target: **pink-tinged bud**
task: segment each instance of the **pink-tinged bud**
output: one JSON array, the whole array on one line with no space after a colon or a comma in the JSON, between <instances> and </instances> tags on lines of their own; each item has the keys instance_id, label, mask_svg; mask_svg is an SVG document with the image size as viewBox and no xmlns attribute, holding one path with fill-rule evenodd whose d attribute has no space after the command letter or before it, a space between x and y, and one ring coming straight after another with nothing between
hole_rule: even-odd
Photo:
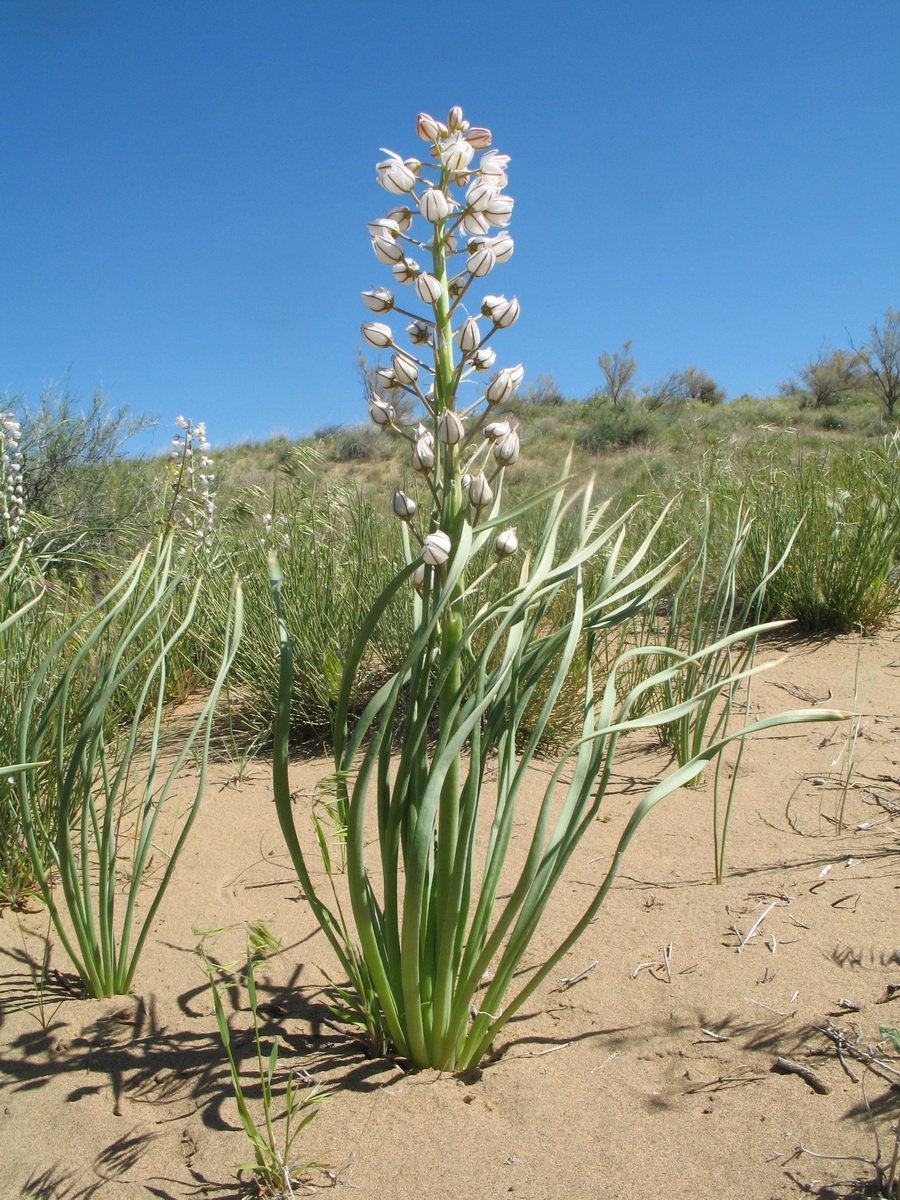
<instances>
[{"instance_id":1,"label":"pink-tinged bud","mask_svg":"<svg viewBox=\"0 0 900 1200\"><path fill-rule=\"evenodd\" d=\"M470 481L468 488L469 499L472 505L476 508L481 508L491 503L494 494L485 475L482 471Z\"/></svg>"},{"instance_id":2,"label":"pink-tinged bud","mask_svg":"<svg viewBox=\"0 0 900 1200\"><path fill-rule=\"evenodd\" d=\"M438 566L446 563L449 557L452 543L449 536L443 530L438 530L426 536L423 546L422 555L424 562L432 566Z\"/></svg>"},{"instance_id":3,"label":"pink-tinged bud","mask_svg":"<svg viewBox=\"0 0 900 1200\"><path fill-rule=\"evenodd\" d=\"M484 436L490 441L494 442L505 436L510 432L511 428L510 424L505 421L489 422L483 429Z\"/></svg>"},{"instance_id":4,"label":"pink-tinged bud","mask_svg":"<svg viewBox=\"0 0 900 1200\"><path fill-rule=\"evenodd\" d=\"M380 237L390 239L395 239L399 236L400 230L400 226L396 220L389 218L380 218L367 223L367 227L371 237Z\"/></svg>"},{"instance_id":5,"label":"pink-tinged bud","mask_svg":"<svg viewBox=\"0 0 900 1200\"><path fill-rule=\"evenodd\" d=\"M394 411L393 407L374 395L369 401L369 415L374 424L381 427L392 424L394 416Z\"/></svg>"},{"instance_id":6,"label":"pink-tinged bud","mask_svg":"<svg viewBox=\"0 0 900 1200\"><path fill-rule=\"evenodd\" d=\"M406 327L406 332L413 344L417 345L428 344L432 338L432 333L431 326L416 317Z\"/></svg>"},{"instance_id":7,"label":"pink-tinged bud","mask_svg":"<svg viewBox=\"0 0 900 1200\"><path fill-rule=\"evenodd\" d=\"M417 380L419 372L416 363L406 355L401 352L393 354L392 361L393 373L400 384L408 386L412 384Z\"/></svg>"},{"instance_id":8,"label":"pink-tinged bud","mask_svg":"<svg viewBox=\"0 0 900 1200\"><path fill-rule=\"evenodd\" d=\"M481 210L481 214L491 225L504 226L508 224L513 210L514 200L510 197L497 194Z\"/></svg>"},{"instance_id":9,"label":"pink-tinged bud","mask_svg":"<svg viewBox=\"0 0 900 1200\"><path fill-rule=\"evenodd\" d=\"M496 325L501 328L507 328L516 322L520 314L520 305L517 298L513 297L505 306L493 313L493 320Z\"/></svg>"},{"instance_id":10,"label":"pink-tinged bud","mask_svg":"<svg viewBox=\"0 0 900 1200\"><path fill-rule=\"evenodd\" d=\"M426 113L420 113L417 118L416 131L419 137L426 142L433 141L447 132L445 126Z\"/></svg>"},{"instance_id":11,"label":"pink-tinged bud","mask_svg":"<svg viewBox=\"0 0 900 1200\"><path fill-rule=\"evenodd\" d=\"M475 277L482 277L489 273L496 263L496 257L493 249L487 246L483 246L467 257L466 269Z\"/></svg>"},{"instance_id":12,"label":"pink-tinged bud","mask_svg":"<svg viewBox=\"0 0 900 1200\"><path fill-rule=\"evenodd\" d=\"M496 359L496 352L490 347L484 347L475 351L471 358L471 362L477 371L484 371L488 370L493 366Z\"/></svg>"},{"instance_id":13,"label":"pink-tinged bud","mask_svg":"<svg viewBox=\"0 0 900 1200\"><path fill-rule=\"evenodd\" d=\"M369 310L375 313L382 313L392 309L394 302L394 298L392 292L383 287L378 286L361 293L365 304Z\"/></svg>"},{"instance_id":14,"label":"pink-tinged bud","mask_svg":"<svg viewBox=\"0 0 900 1200\"><path fill-rule=\"evenodd\" d=\"M449 171L456 173L464 172L471 160L474 152L473 147L467 142L461 132L451 134L441 147L439 154L440 160Z\"/></svg>"},{"instance_id":15,"label":"pink-tinged bud","mask_svg":"<svg viewBox=\"0 0 900 1200\"><path fill-rule=\"evenodd\" d=\"M391 193L400 194L412 191L416 182L416 173L410 166L396 155L389 151L384 151L391 156L376 165L377 182Z\"/></svg>"},{"instance_id":16,"label":"pink-tinged bud","mask_svg":"<svg viewBox=\"0 0 900 1200\"><path fill-rule=\"evenodd\" d=\"M455 105L450 108L447 117L447 127L450 132L457 131L461 129L464 123L463 107Z\"/></svg>"},{"instance_id":17,"label":"pink-tinged bud","mask_svg":"<svg viewBox=\"0 0 900 1200\"><path fill-rule=\"evenodd\" d=\"M416 502L399 488L395 488L392 497L392 511L398 518L404 521L410 521L418 508Z\"/></svg>"},{"instance_id":18,"label":"pink-tinged bud","mask_svg":"<svg viewBox=\"0 0 900 1200\"><path fill-rule=\"evenodd\" d=\"M456 333L456 341L463 355L470 355L479 345L481 340L480 331L476 318L469 316Z\"/></svg>"},{"instance_id":19,"label":"pink-tinged bud","mask_svg":"<svg viewBox=\"0 0 900 1200\"><path fill-rule=\"evenodd\" d=\"M372 248L379 261L386 265L392 266L397 263L403 261L405 257L403 247L392 239L380 237L372 237Z\"/></svg>"},{"instance_id":20,"label":"pink-tinged bud","mask_svg":"<svg viewBox=\"0 0 900 1200\"><path fill-rule=\"evenodd\" d=\"M413 214L410 208L404 205L400 205L390 210L386 215L386 219L397 225L398 232L405 232L412 226Z\"/></svg>"},{"instance_id":21,"label":"pink-tinged bud","mask_svg":"<svg viewBox=\"0 0 900 1200\"><path fill-rule=\"evenodd\" d=\"M466 139L472 144L474 149L479 150L485 150L491 145L492 137L491 131L484 127L479 127L471 126L466 134Z\"/></svg>"},{"instance_id":22,"label":"pink-tinged bud","mask_svg":"<svg viewBox=\"0 0 900 1200\"><path fill-rule=\"evenodd\" d=\"M365 323L360 327L362 335L369 344L377 348L382 349L392 345L393 337L391 329L386 324L374 322L376 323Z\"/></svg>"},{"instance_id":23,"label":"pink-tinged bud","mask_svg":"<svg viewBox=\"0 0 900 1200\"><path fill-rule=\"evenodd\" d=\"M513 555L517 552L518 546L518 541L515 527L510 527L499 534L494 541L494 550L499 559L501 558Z\"/></svg>"},{"instance_id":24,"label":"pink-tinged bud","mask_svg":"<svg viewBox=\"0 0 900 1200\"><path fill-rule=\"evenodd\" d=\"M421 272L421 268L417 262L411 258L405 257L402 261L395 263L392 268L393 273L398 282L402 284L411 284Z\"/></svg>"},{"instance_id":25,"label":"pink-tinged bud","mask_svg":"<svg viewBox=\"0 0 900 1200\"><path fill-rule=\"evenodd\" d=\"M436 304L444 293L439 280L432 274L423 271L415 280L415 289L419 299L425 303Z\"/></svg>"},{"instance_id":26,"label":"pink-tinged bud","mask_svg":"<svg viewBox=\"0 0 900 1200\"><path fill-rule=\"evenodd\" d=\"M508 433L494 442L492 452L497 463L503 466L511 466L516 462L519 456L520 444L518 433L515 429L511 429Z\"/></svg>"},{"instance_id":27,"label":"pink-tinged bud","mask_svg":"<svg viewBox=\"0 0 900 1200\"><path fill-rule=\"evenodd\" d=\"M450 211L450 204L446 196L440 189L427 188L419 198L418 204L420 212L426 220L435 223L447 217Z\"/></svg>"},{"instance_id":28,"label":"pink-tinged bud","mask_svg":"<svg viewBox=\"0 0 900 1200\"><path fill-rule=\"evenodd\" d=\"M450 446L457 445L465 435L465 430L462 422L455 412L449 409L445 409L441 412L438 422L437 432L439 441Z\"/></svg>"}]
</instances>

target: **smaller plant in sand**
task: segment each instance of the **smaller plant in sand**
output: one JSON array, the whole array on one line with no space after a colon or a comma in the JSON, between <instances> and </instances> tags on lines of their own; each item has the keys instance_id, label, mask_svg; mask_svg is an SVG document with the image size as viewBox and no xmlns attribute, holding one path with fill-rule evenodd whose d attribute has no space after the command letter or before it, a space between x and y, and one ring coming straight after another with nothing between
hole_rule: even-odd
<instances>
[{"instance_id":1,"label":"smaller plant in sand","mask_svg":"<svg viewBox=\"0 0 900 1200\"><path fill-rule=\"evenodd\" d=\"M191 553L181 555L172 533L139 554L107 594L58 638L26 684L17 723L17 766L9 776L38 893L47 907L55 932L91 997L128 993L142 950L195 817L203 791L214 709L240 638L243 621L241 591L235 580L220 667L196 716L191 721L177 753L167 755L163 746L168 664L174 648L190 634L201 582L190 583ZM195 745L198 750L197 784L159 878L150 886L149 867L159 842L160 818L182 768ZM116 728L109 717L112 707L132 713L128 725ZM53 801L48 813L45 794Z\"/></svg>"},{"instance_id":2,"label":"smaller plant in sand","mask_svg":"<svg viewBox=\"0 0 900 1200\"><path fill-rule=\"evenodd\" d=\"M264 1046L265 1037L261 1030L255 971L258 963L269 955L281 952L277 942L264 922L256 922L248 931L246 960L243 972L236 975L232 966L214 964L206 951L205 938L222 930L206 931L199 947L210 982L219 1034L228 1059L232 1087L241 1123L254 1155L253 1161L236 1167L238 1171L252 1172L261 1187L261 1194L271 1200L295 1196L295 1189L311 1190L304 1183L303 1174L320 1165L312 1161L298 1161L291 1155L296 1139L317 1114L318 1108L328 1095L319 1088L307 1073L288 1069L284 1077L283 1110L280 1116L275 1112L276 1090L282 1085L278 1076L279 1040L276 1035L267 1051ZM226 987L236 981L243 983L247 991L255 1054L254 1088L259 1087L261 1120L254 1115L246 1083L235 1056L234 1046L223 997ZM222 983L223 974L229 981Z\"/></svg>"}]
</instances>

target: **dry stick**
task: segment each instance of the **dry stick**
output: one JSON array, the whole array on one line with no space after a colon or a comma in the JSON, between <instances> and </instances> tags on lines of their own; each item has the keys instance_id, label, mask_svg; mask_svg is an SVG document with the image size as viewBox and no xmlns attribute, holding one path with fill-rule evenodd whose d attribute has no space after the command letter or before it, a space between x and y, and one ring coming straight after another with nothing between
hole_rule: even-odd
<instances>
[{"instance_id":1,"label":"dry stick","mask_svg":"<svg viewBox=\"0 0 900 1200\"><path fill-rule=\"evenodd\" d=\"M771 1070L781 1073L789 1073L798 1075L815 1091L820 1094L829 1094L832 1086L824 1080L809 1068L785 1057L777 1056Z\"/></svg>"},{"instance_id":2,"label":"dry stick","mask_svg":"<svg viewBox=\"0 0 900 1200\"><path fill-rule=\"evenodd\" d=\"M737 953L740 953L755 933L759 926L772 909L776 906L777 902L773 901L764 911L751 928L746 937L742 940L737 948Z\"/></svg>"},{"instance_id":3,"label":"dry stick","mask_svg":"<svg viewBox=\"0 0 900 1200\"><path fill-rule=\"evenodd\" d=\"M672 952L673 944L670 942L663 952L663 964L666 971L668 982L670 985L672 983L672 979L670 967L670 957Z\"/></svg>"},{"instance_id":4,"label":"dry stick","mask_svg":"<svg viewBox=\"0 0 900 1200\"><path fill-rule=\"evenodd\" d=\"M583 978L598 965L599 960L595 960L586 967L571 977L561 978L559 982L564 985L571 985Z\"/></svg>"},{"instance_id":5,"label":"dry stick","mask_svg":"<svg viewBox=\"0 0 900 1200\"><path fill-rule=\"evenodd\" d=\"M825 1035L836 1045L850 1053L861 1061L872 1063L891 1074L900 1077L900 1071L889 1064L851 1043L838 1031L831 1030L826 1027L813 1026L813 1028Z\"/></svg>"}]
</instances>

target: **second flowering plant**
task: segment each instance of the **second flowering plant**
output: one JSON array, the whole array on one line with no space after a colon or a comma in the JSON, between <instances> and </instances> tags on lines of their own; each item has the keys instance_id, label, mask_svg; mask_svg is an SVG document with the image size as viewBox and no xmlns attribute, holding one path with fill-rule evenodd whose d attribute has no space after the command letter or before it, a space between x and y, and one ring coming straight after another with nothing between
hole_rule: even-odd
<instances>
[{"instance_id":1,"label":"second flowering plant","mask_svg":"<svg viewBox=\"0 0 900 1200\"><path fill-rule=\"evenodd\" d=\"M508 157L492 150L489 130L471 126L456 106L443 122L420 113L416 130L428 149L424 160L385 151L376 178L396 203L368 226L374 254L412 298L407 303L382 284L362 293L371 318L361 326L365 341L391 358L375 371L368 412L376 427L407 440L417 496L395 487L390 503L403 535L406 562L365 618L347 656L336 705L334 736L338 818L344 836L350 912L346 912L333 881L328 902L318 893L295 826L288 775L289 708L293 662L281 606L281 573L273 559L271 571L281 630L280 686L273 769L277 814L302 887L347 976L344 1013L364 1027L373 1047L392 1050L416 1066L463 1070L477 1066L497 1035L594 919L638 824L657 802L692 779L742 730L723 736L647 791L614 848L595 891L566 938L543 962L522 965L554 887L601 806L622 734L674 722L738 681L739 674L681 694L679 703L648 713L646 701L692 665L767 627L738 631L689 656L664 646L625 650L603 679L594 677L595 639L654 601L680 569L679 551L651 567L647 557L664 515L633 554L623 554L627 516L603 525L606 504L595 504L590 481L567 493L567 478L504 510L502 478L521 456L519 430L502 410L524 378L522 365L496 367L495 337L519 319L519 301L500 294L479 294L486 277L514 253L508 227L514 202L506 193ZM523 863L513 871L507 860L521 784L571 669L580 655L586 669L580 736L563 755L546 788ZM352 723L349 712L356 674L389 607L409 596L414 614L406 658ZM547 509L542 534L521 553L516 522L541 505ZM840 718L817 709L783 714L757 722L754 732L785 722ZM506 591L491 578L499 560L520 559L518 578ZM630 691L619 683L635 655L655 664ZM598 585L587 595L582 572L591 559L603 564ZM552 617L562 592L570 600L566 620ZM316 829L329 875L327 840ZM496 785L483 786L496 765Z\"/></svg>"}]
</instances>

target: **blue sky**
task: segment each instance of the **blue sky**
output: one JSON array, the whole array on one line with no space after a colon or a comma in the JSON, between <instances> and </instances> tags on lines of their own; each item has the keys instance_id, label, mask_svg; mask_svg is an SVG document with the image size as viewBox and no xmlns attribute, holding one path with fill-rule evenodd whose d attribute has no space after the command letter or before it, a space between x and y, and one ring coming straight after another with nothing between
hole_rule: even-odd
<instances>
[{"instance_id":1,"label":"blue sky","mask_svg":"<svg viewBox=\"0 0 900 1200\"><path fill-rule=\"evenodd\" d=\"M413 126L420 109L444 117L451 103L494 132L494 147L509 154L515 256L491 275L488 289L520 297L523 317L495 343L499 364L524 362L527 380L549 372L566 395L584 396L600 384L597 355L631 337L643 384L692 363L708 370L731 394L767 394L825 344L859 340L888 305L900 306L900 1L766 0L740 3L579 0L447 4L244 0L0 0L0 58L5 96L0 126L4 179L0 196L0 391L36 399L43 384L67 385L86 400L95 389L170 426L177 413L206 421L214 445L281 432L298 435L365 415L356 365L364 288L393 281L371 252L364 223L392 207L373 175L382 145L407 156L423 152Z\"/></svg>"}]
</instances>

